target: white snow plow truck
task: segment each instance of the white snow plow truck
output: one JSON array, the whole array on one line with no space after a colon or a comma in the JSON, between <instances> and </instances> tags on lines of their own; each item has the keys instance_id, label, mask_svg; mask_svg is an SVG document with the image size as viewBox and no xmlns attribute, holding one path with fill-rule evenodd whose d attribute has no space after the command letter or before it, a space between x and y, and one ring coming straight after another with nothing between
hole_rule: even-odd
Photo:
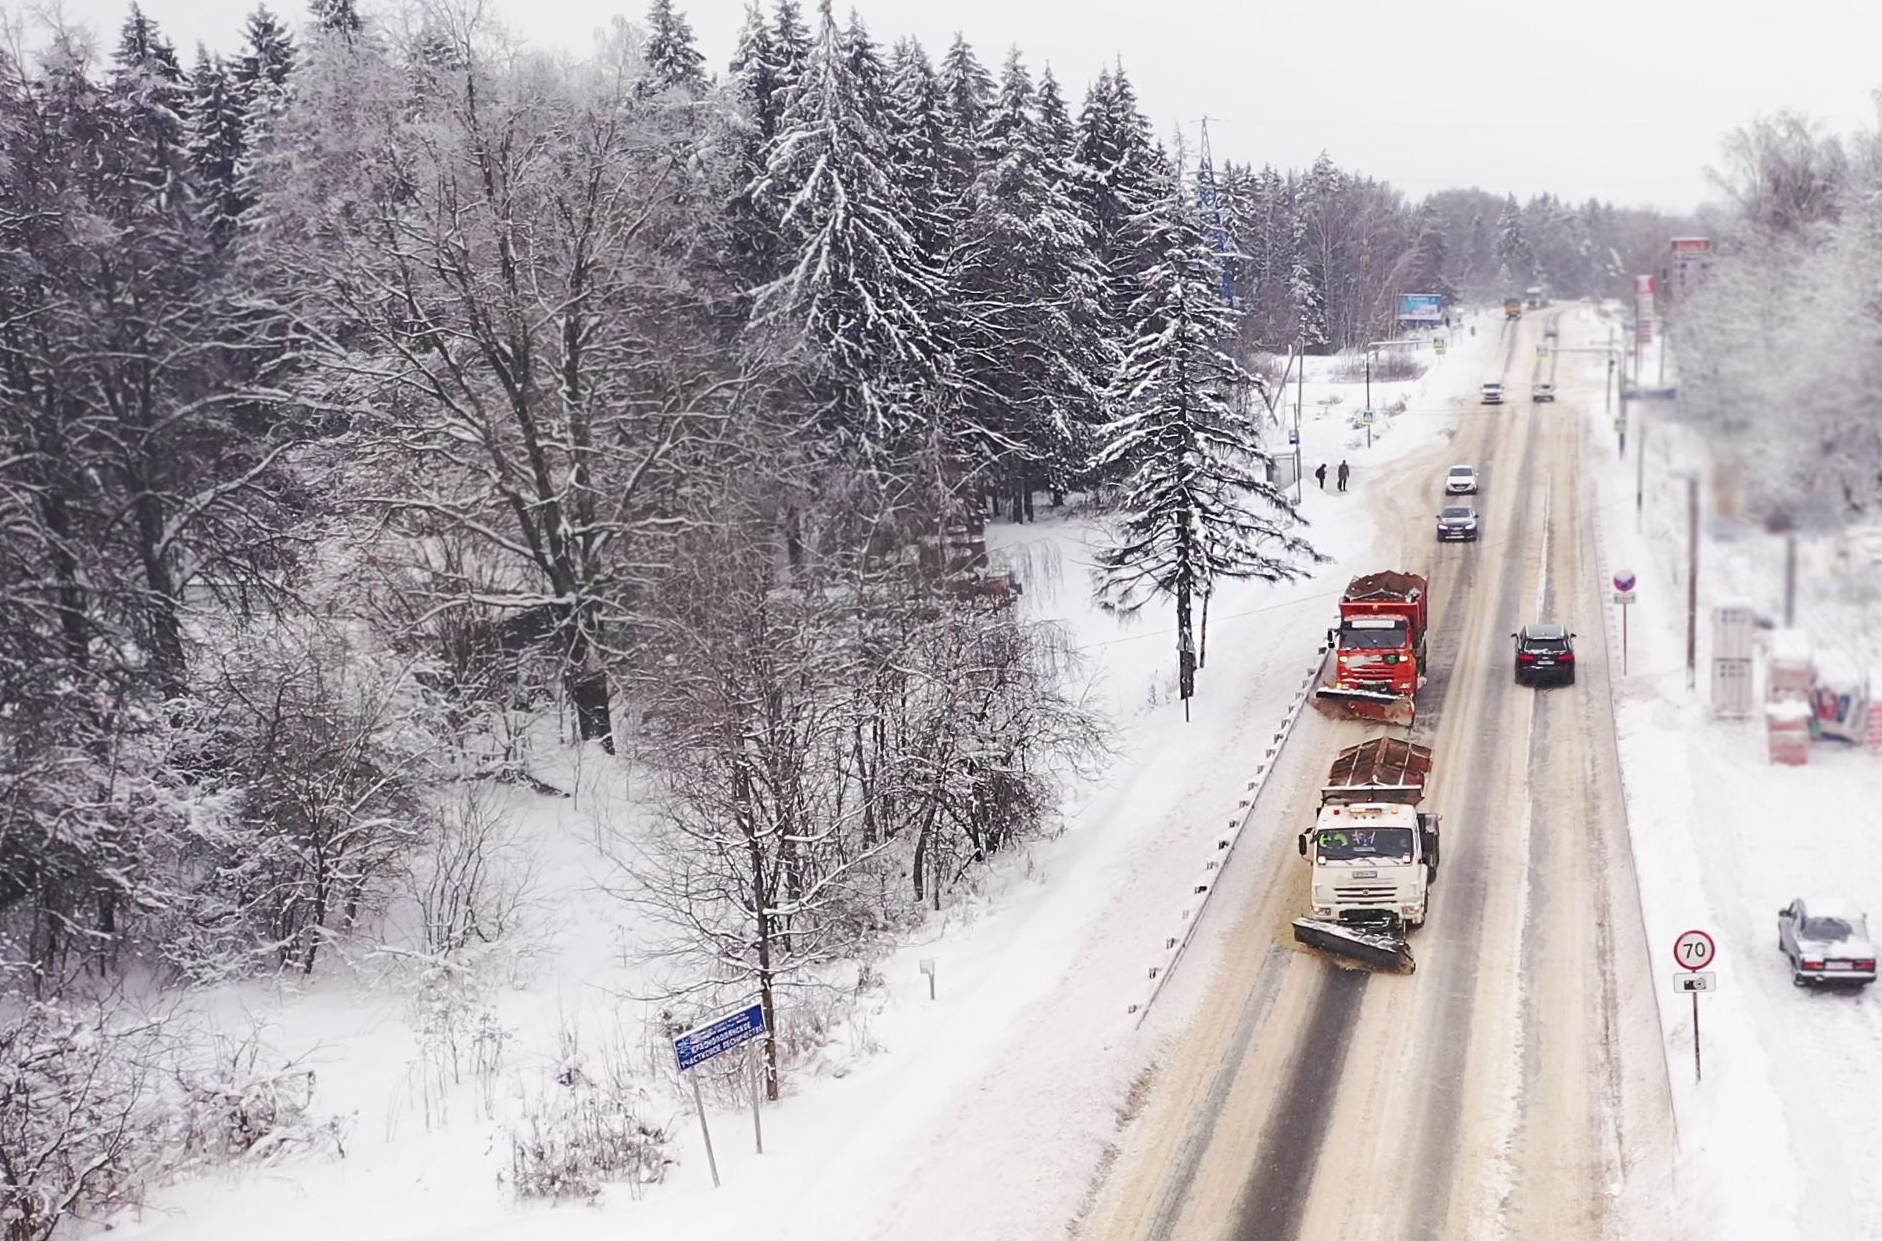
<instances>
[{"instance_id":1,"label":"white snow plow truck","mask_svg":"<svg viewBox=\"0 0 1882 1241\"><path fill-rule=\"evenodd\" d=\"M1404 936L1426 921L1430 888L1439 864L1440 816L1419 812L1431 766L1430 749L1397 738L1382 737L1342 750L1331 767L1313 828L1298 837L1299 852L1310 864L1310 915L1292 923L1295 940L1345 961L1376 970L1409 973L1415 966Z\"/></svg>"}]
</instances>

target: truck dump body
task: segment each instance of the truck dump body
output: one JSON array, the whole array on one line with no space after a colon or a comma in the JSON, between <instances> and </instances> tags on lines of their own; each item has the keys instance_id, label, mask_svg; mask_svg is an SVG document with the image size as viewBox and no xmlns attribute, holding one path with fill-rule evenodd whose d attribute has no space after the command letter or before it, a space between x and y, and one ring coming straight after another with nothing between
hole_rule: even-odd
<instances>
[{"instance_id":1,"label":"truck dump body","mask_svg":"<svg viewBox=\"0 0 1882 1241\"><path fill-rule=\"evenodd\" d=\"M1390 802L1413 806L1422 801L1431 766L1430 749L1398 738L1385 737L1342 749L1330 768L1326 785L1322 788L1322 805Z\"/></svg>"}]
</instances>

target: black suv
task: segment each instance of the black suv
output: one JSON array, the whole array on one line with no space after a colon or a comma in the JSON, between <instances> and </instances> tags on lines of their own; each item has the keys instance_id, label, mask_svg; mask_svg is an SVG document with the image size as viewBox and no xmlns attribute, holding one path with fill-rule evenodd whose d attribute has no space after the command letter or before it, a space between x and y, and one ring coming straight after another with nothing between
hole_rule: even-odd
<instances>
[{"instance_id":1,"label":"black suv","mask_svg":"<svg viewBox=\"0 0 1882 1241\"><path fill-rule=\"evenodd\" d=\"M1570 684L1575 680L1574 634L1559 624L1530 624L1513 635L1515 650L1514 675L1518 684L1531 684L1547 681Z\"/></svg>"}]
</instances>

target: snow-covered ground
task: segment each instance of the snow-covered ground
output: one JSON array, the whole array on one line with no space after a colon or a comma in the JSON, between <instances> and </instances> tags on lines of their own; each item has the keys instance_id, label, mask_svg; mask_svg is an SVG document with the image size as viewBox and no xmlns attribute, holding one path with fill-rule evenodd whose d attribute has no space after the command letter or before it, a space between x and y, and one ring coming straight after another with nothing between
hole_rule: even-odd
<instances>
[{"instance_id":1,"label":"snow-covered ground","mask_svg":"<svg viewBox=\"0 0 1882 1241\"><path fill-rule=\"evenodd\" d=\"M1335 559L1307 580L1282 586L1229 582L1212 601L1206 658L1190 723L1176 701L1173 623L1165 608L1125 623L1090 606L1088 574L1096 528L1088 514L1043 515L1035 525L994 527L989 542L1028 576L1022 605L1032 617L1062 623L1089 660L1093 695L1119 729L1108 777L1074 798L1063 834L997 867L977 897L874 966L882 983L834 1030L817 1066L764 1114L765 1155L754 1153L750 1117L730 1096L710 1110L723 1189L711 1188L697 1120L673 1075L653 1006L630 998L643 981L628 950L644 928L604 890L611 870L593 846L597 822L633 814L632 781L599 756L538 754L533 769L575 795L566 799L506 786L498 794L539 868L516 950L457 980L364 949L308 986L248 984L197 997L203 1019L236 1036L257 1030L271 1057L315 1070L314 1114L342 1120L345 1156L234 1170L169 1188L116 1235L148 1241L387 1241L392 1238L611 1237L627 1234L757 1238L1024 1238L1054 1235L1074 1216L1105 1158L1116 1115L1152 1054L1129 1009L1189 897L1189 885L1299 684L1341 585L1375 536L1362 499L1371 469L1450 432L1455 409L1423 394L1469 388L1495 330L1465 339L1418 381L1373 384L1374 443L1355 425L1362 385L1328 379L1334 359L1311 360L1301 408L1305 468L1329 464L1324 493L1307 477L1302 506L1315 544ZM574 1061L591 1076L621 1070L649 1083L644 1116L669 1132L677 1165L641 1194L617 1186L594 1207L518 1207L501 1179L509 1168L508 1126ZM1349 493L1338 493L1333 473L1342 458L1354 467ZM931 1002L921 961L935 963L937 994ZM1268 434L1282 452L1293 416Z\"/></svg>"},{"instance_id":2,"label":"snow-covered ground","mask_svg":"<svg viewBox=\"0 0 1882 1241\"><path fill-rule=\"evenodd\" d=\"M1882 917L1882 758L1831 742L1818 742L1804 768L1776 767L1766 759L1762 721L1728 723L1711 720L1707 702L1711 607L1720 602L1745 600L1766 617L1782 614L1781 541L1743 523L1714 516L1710 486L1705 489L1700 554L1697 690L1686 688L1686 471L1711 481L1699 437L1667 416L1668 406L1649 404L1644 511L1636 515L1638 420L1628 458L1619 461L1611 425L1600 418L1598 360L1584 364L1580 395L1592 421L1606 570L1631 569L1640 581L1628 633L1629 676L1616 682L1617 726L1634 848L1676 1107L1680 1148L1678 1196L1690 1238L1882 1237L1882 1187L1868 1161L1882 1140L1874 1067L1882 1050L1882 994L1797 990L1776 947L1776 911L1799 894L1843 894ZM1842 648L1858 661L1874 662L1875 567L1846 561L1830 574L1828 557L1808 551L1796 618L1821 645ZM1719 993L1699 999L1704 1080L1694 1080L1691 1001L1673 993L1673 938L1690 927L1708 930L1717 938ZM1572 332L1606 341L1606 327L1584 312L1564 329L1564 345ZM1618 619L1606 635L1618 665Z\"/></svg>"}]
</instances>

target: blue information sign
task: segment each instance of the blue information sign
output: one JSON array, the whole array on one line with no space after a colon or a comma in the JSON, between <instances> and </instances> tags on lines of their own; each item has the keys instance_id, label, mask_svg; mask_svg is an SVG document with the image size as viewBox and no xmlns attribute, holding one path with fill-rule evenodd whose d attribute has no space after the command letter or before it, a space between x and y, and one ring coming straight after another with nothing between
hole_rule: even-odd
<instances>
[{"instance_id":1,"label":"blue information sign","mask_svg":"<svg viewBox=\"0 0 1882 1241\"><path fill-rule=\"evenodd\" d=\"M1409 323L1439 323L1444 317L1442 296L1437 294L1401 294L1398 298L1398 321Z\"/></svg>"},{"instance_id":2,"label":"blue information sign","mask_svg":"<svg viewBox=\"0 0 1882 1241\"><path fill-rule=\"evenodd\" d=\"M684 1071L763 1034L766 1028L762 1003L754 1004L687 1031L674 1040L679 1068Z\"/></svg>"}]
</instances>

